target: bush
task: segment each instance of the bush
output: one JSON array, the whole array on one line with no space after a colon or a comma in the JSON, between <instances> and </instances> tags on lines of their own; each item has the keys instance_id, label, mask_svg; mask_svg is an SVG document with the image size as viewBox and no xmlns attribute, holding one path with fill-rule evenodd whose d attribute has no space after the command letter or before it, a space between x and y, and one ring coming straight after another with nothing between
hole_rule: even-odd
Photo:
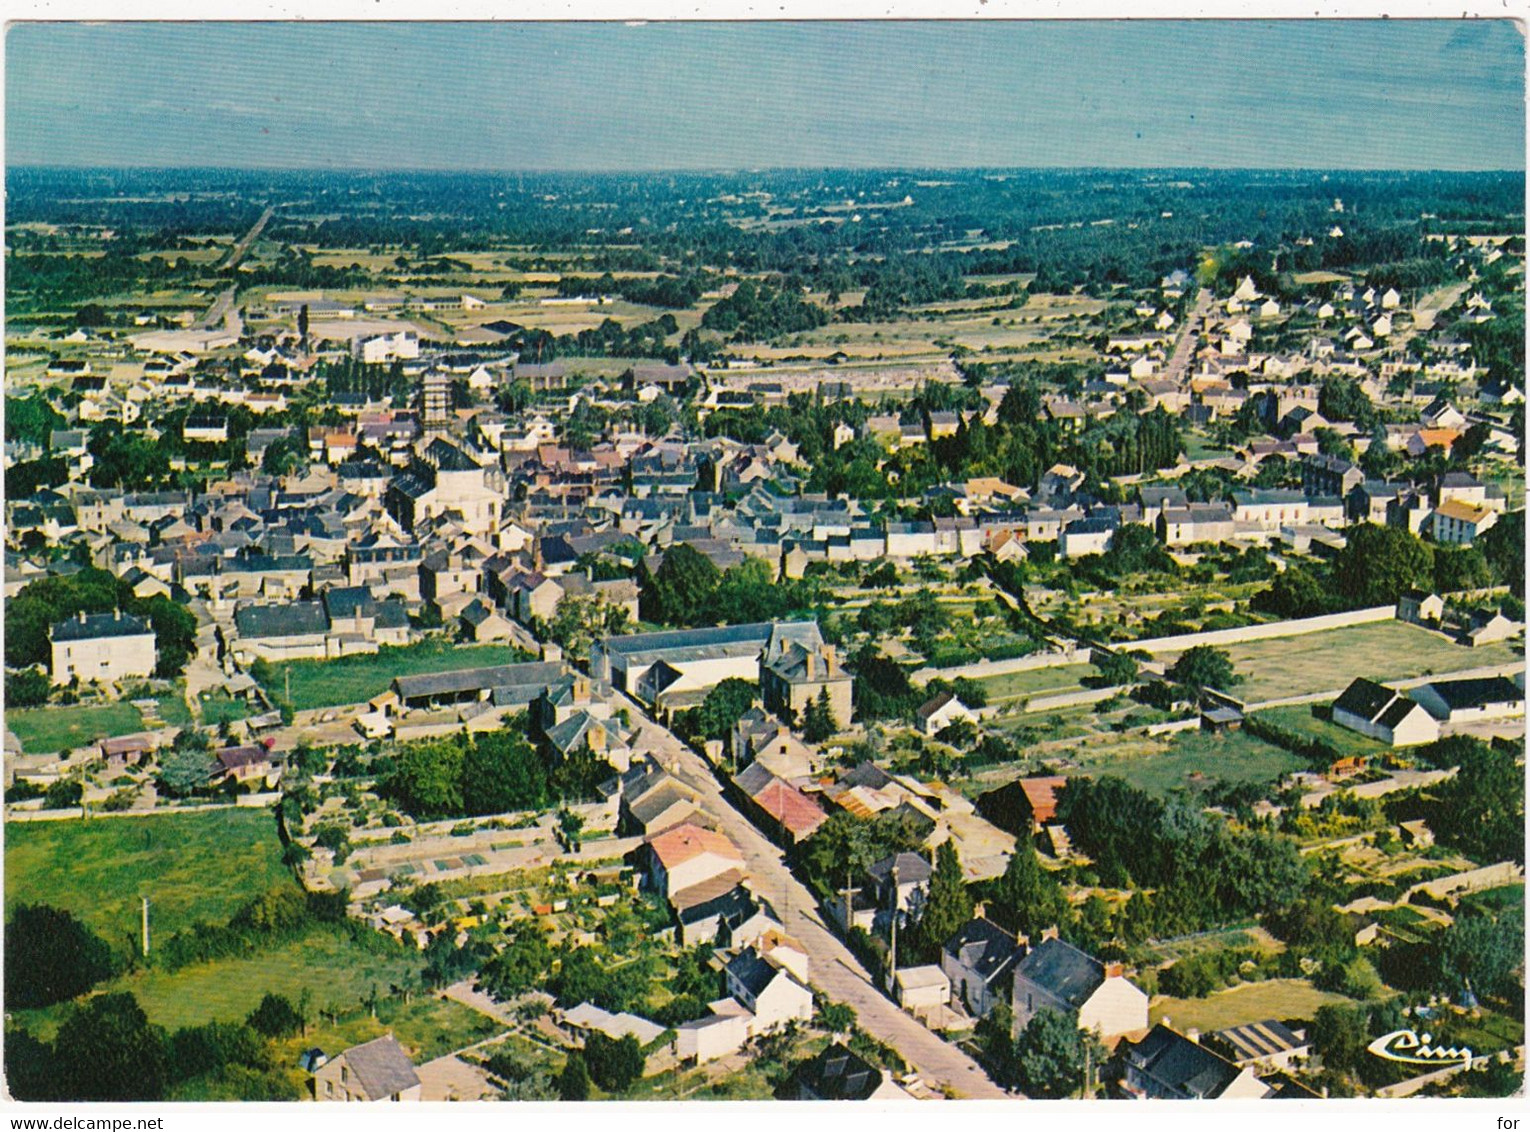
<instances>
[{"instance_id":1,"label":"bush","mask_svg":"<svg viewBox=\"0 0 1530 1132\"><path fill-rule=\"evenodd\" d=\"M267 993L247 1020L249 1026L257 1032L271 1038L289 1037L300 1033L303 1027L303 1018L290 1001L283 996Z\"/></svg>"},{"instance_id":2,"label":"bush","mask_svg":"<svg viewBox=\"0 0 1530 1132\"><path fill-rule=\"evenodd\" d=\"M76 779L62 779L50 784L44 795L44 807L48 809L66 809L80 806L83 795L83 785Z\"/></svg>"},{"instance_id":3,"label":"bush","mask_svg":"<svg viewBox=\"0 0 1530 1132\"><path fill-rule=\"evenodd\" d=\"M115 973L116 963L108 945L68 912L45 905L18 905L6 926L4 945L5 1010L41 1007L75 998Z\"/></svg>"}]
</instances>

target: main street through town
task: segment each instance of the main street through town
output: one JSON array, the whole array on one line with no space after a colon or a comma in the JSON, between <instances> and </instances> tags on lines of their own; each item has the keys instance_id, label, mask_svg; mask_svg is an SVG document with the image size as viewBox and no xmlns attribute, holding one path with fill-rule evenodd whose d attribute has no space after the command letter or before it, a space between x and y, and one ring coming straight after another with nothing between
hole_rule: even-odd
<instances>
[{"instance_id":1,"label":"main street through town","mask_svg":"<svg viewBox=\"0 0 1530 1132\"><path fill-rule=\"evenodd\" d=\"M860 1028L897 1051L928 1086L968 1099L1005 1099L1017 1096L998 1087L973 1059L905 1013L876 988L864 967L823 921L811 892L788 870L781 851L769 841L726 799L710 767L696 752L646 715L630 697L627 701L635 719L644 719L643 729L655 735L658 761L702 797L705 809L718 820L721 830L744 852L753 891L772 906L786 930L804 946L811 960L811 984L831 999L854 1008Z\"/></svg>"}]
</instances>

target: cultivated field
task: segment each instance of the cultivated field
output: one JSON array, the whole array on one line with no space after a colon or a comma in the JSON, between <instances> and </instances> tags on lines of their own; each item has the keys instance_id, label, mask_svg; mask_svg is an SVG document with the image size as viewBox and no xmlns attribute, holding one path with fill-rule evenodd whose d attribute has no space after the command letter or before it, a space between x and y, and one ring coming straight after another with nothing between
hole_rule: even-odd
<instances>
[{"instance_id":1,"label":"cultivated field","mask_svg":"<svg viewBox=\"0 0 1530 1132\"><path fill-rule=\"evenodd\" d=\"M35 754L72 750L99 740L141 731L146 725L142 713L129 702L64 706L10 710L5 713L5 726L19 738L26 753ZM159 697L159 718L164 725L183 726L191 720L184 699L177 695Z\"/></svg>"}]
</instances>

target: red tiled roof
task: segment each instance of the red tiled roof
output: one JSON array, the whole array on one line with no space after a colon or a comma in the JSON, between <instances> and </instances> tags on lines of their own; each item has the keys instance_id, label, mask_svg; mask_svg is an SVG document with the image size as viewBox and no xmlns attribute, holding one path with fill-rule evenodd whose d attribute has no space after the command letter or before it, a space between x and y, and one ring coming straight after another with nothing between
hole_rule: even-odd
<instances>
[{"instance_id":1,"label":"red tiled roof","mask_svg":"<svg viewBox=\"0 0 1530 1132\"><path fill-rule=\"evenodd\" d=\"M755 802L795 836L810 836L828 817L818 803L787 783L779 779L774 779L754 796Z\"/></svg>"},{"instance_id":2,"label":"red tiled roof","mask_svg":"<svg viewBox=\"0 0 1530 1132\"><path fill-rule=\"evenodd\" d=\"M1022 779L1018 782L1031 808L1034 821L1040 824L1049 823L1055 815L1057 806L1057 792L1068 782L1065 776L1050 776Z\"/></svg>"}]
</instances>

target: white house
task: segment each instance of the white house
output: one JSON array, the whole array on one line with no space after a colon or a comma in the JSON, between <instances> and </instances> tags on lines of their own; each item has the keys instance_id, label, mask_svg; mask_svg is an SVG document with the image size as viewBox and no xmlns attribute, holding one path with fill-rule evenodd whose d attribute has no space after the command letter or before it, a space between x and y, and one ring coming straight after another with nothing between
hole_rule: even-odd
<instances>
[{"instance_id":1,"label":"white house","mask_svg":"<svg viewBox=\"0 0 1530 1132\"><path fill-rule=\"evenodd\" d=\"M921 729L928 736L934 736L955 722L962 720L971 723L975 722L976 716L951 692L943 692L927 702L919 708L917 713Z\"/></svg>"},{"instance_id":2,"label":"white house","mask_svg":"<svg viewBox=\"0 0 1530 1132\"><path fill-rule=\"evenodd\" d=\"M918 1017L943 1007L950 998L951 986L949 977L937 964L899 969L894 977L897 1000L906 1011Z\"/></svg>"},{"instance_id":3,"label":"white house","mask_svg":"<svg viewBox=\"0 0 1530 1132\"><path fill-rule=\"evenodd\" d=\"M1148 995L1125 978L1121 963L1103 963L1061 939L1049 938L1028 953L1015 967L1012 1005L1016 1033L1023 1031L1037 1014L1046 1009L1074 1018L1081 1029L1097 1032L1104 1040L1148 1029Z\"/></svg>"},{"instance_id":4,"label":"white house","mask_svg":"<svg viewBox=\"0 0 1530 1132\"><path fill-rule=\"evenodd\" d=\"M737 1051L746 1043L750 1035L754 1015L741 1007L735 1012L715 1013L676 1026L675 1053L681 1061L703 1064Z\"/></svg>"},{"instance_id":5,"label":"white house","mask_svg":"<svg viewBox=\"0 0 1530 1132\"><path fill-rule=\"evenodd\" d=\"M1394 747L1416 745L1431 742L1439 738L1439 723L1419 704L1397 692L1364 678L1356 678L1332 706L1333 723L1369 736Z\"/></svg>"},{"instance_id":6,"label":"white house","mask_svg":"<svg viewBox=\"0 0 1530 1132\"><path fill-rule=\"evenodd\" d=\"M147 621L117 611L109 614L78 614L76 618L55 623L50 631L52 683L56 685L68 684L73 680L111 682L127 678L152 676L157 660L154 632Z\"/></svg>"},{"instance_id":7,"label":"white house","mask_svg":"<svg viewBox=\"0 0 1530 1132\"><path fill-rule=\"evenodd\" d=\"M752 947L747 947L733 958L725 969L727 987L732 996L755 1016L750 1028L751 1036L780 1029L793 1021L809 1021L813 1013L812 991L784 968L763 957Z\"/></svg>"}]
</instances>

